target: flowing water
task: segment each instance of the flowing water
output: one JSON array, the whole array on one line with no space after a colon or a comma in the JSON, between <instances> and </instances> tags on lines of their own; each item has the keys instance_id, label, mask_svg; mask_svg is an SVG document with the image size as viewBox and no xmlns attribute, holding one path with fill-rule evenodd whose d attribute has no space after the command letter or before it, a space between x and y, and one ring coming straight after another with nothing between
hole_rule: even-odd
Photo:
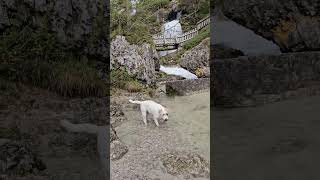
<instances>
[{"instance_id":1,"label":"flowing water","mask_svg":"<svg viewBox=\"0 0 320 180\"><path fill-rule=\"evenodd\" d=\"M167 73L166 74L179 76L183 77L187 79L198 79L198 77L196 75L181 67L175 66L169 66L171 67L163 66L161 64L160 69L160 71Z\"/></svg>"},{"instance_id":2,"label":"flowing water","mask_svg":"<svg viewBox=\"0 0 320 180\"><path fill-rule=\"evenodd\" d=\"M181 177L173 176L167 173L161 164L159 158L162 154L177 151L196 152L209 161L210 159L210 99L209 92L202 92L204 93L195 94L187 96L163 97L157 100L159 102L169 108L169 120L166 122L159 122L161 127L156 127L152 120L148 121L148 125L146 127L143 123L140 111L136 105L132 105L132 108L127 108L125 115L128 119L128 121L116 128L117 134L122 141L129 147L129 152L119 160L112 162L111 168L112 179L128 179L142 175L152 178L156 178L164 180L184 179ZM199 179L207 179L205 178L196 178Z\"/></svg>"}]
</instances>

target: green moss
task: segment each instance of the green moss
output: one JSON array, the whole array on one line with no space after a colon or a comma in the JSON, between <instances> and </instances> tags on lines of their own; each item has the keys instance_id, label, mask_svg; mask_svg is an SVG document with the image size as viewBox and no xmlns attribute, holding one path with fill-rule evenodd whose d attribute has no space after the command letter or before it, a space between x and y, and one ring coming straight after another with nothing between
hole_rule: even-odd
<instances>
[{"instance_id":1,"label":"green moss","mask_svg":"<svg viewBox=\"0 0 320 180\"><path fill-rule=\"evenodd\" d=\"M137 80L133 77L129 75L126 71L120 68L116 70L111 70L111 74L110 78L111 82L111 88L116 88L125 90L129 92L140 92L146 88Z\"/></svg>"},{"instance_id":2,"label":"green moss","mask_svg":"<svg viewBox=\"0 0 320 180\"><path fill-rule=\"evenodd\" d=\"M193 38L187 41L183 44L183 48L186 50L188 50L194 47L203 41L205 38L210 37L210 27L208 26L200 30L199 34Z\"/></svg>"}]
</instances>

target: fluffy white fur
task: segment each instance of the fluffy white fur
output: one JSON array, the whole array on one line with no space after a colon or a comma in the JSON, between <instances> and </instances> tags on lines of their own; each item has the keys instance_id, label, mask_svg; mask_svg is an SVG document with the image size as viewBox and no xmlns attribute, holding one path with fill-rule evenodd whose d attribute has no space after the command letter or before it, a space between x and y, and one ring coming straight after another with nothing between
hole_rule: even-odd
<instances>
[{"instance_id":1,"label":"fluffy white fur","mask_svg":"<svg viewBox=\"0 0 320 180\"><path fill-rule=\"evenodd\" d=\"M168 112L167 108L166 108L159 104L155 102L150 100L142 101L134 101L130 99L129 101L130 103L139 104L140 106L141 113L142 115L142 119L145 125L147 125L147 113L152 114L153 118L154 121L157 126L159 126L158 119L162 119L165 121L169 120L168 119Z\"/></svg>"}]
</instances>

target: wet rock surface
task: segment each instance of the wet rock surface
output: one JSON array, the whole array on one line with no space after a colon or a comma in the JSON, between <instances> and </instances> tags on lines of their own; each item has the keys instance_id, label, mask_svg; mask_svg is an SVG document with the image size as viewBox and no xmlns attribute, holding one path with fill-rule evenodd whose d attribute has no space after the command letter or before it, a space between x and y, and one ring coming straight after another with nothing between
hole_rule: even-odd
<instances>
[{"instance_id":1,"label":"wet rock surface","mask_svg":"<svg viewBox=\"0 0 320 180\"><path fill-rule=\"evenodd\" d=\"M166 154L162 155L161 159L164 166L169 174L176 175L183 175L186 179L190 179L198 177L210 177L210 168L209 164L204 158L199 155L195 153L181 152L171 152Z\"/></svg>"}]
</instances>

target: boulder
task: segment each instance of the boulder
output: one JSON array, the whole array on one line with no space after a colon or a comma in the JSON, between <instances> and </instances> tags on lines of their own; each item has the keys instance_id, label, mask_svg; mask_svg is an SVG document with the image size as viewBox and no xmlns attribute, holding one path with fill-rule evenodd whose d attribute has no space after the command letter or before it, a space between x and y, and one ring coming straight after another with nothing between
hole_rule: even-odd
<instances>
[{"instance_id":1,"label":"boulder","mask_svg":"<svg viewBox=\"0 0 320 180\"><path fill-rule=\"evenodd\" d=\"M116 133L116 132L112 126L111 125L110 134L110 159L113 160L117 160L123 157L128 151L128 147L121 141L120 140Z\"/></svg>"},{"instance_id":2,"label":"boulder","mask_svg":"<svg viewBox=\"0 0 320 180\"><path fill-rule=\"evenodd\" d=\"M214 68L213 79L213 101L215 106L220 107L238 107L255 106L291 98L318 95L320 94L320 52L300 52L298 53L287 53L280 55L266 56L268 55L247 57L246 56L230 59L215 59L212 63Z\"/></svg>"},{"instance_id":3,"label":"boulder","mask_svg":"<svg viewBox=\"0 0 320 180\"><path fill-rule=\"evenodd\" d=\"M209 163L206 159L199 155L195 153L183 152L168 152L170 153L163 154L161 158L161 160L168 173L175 176L180 175L184 176L186 179L190 179L202 177L209 178L210 176L210 168Z\"/></svg>"},{"instance_id":4,"label":"boulder","mask_svg":"<svg viewBox=\"0 0 320 180\"><path fill-rule=\"evenodd\" d=\"M192 73L196 74L197 69L205 67L209 67L210 47L210 41L208 37L207 39L203 40L200 44L189 50L182 55L180 59L180 66L186 69Z\"/></svg>"},{"instance_id":5,"label":"boulder","mask_svg":"<svg viewBox=\"0 0 320 180\"><path fill-rule=\"evenodd\" d=\"M210 79L208 78L203 78L199 79L188 79L184 80L170 81L166 82L166 93L169 95L186 95L194 93L199 92L206 90L210 88Z\"/></svg>"},{"instance_id":6,"label":"boulder","mask_svg":"<svg viewBox=\"0 0 320 180\"><path fill-rule=\"evenodd\" d=\"M116 160L120 159L128 152L128 148L127 147L124 143L119 140L115 140L110 143L110 156L111 160Z\"/></svg>"},{"instance_id":7,"label":"boulder","mask_svg":"<svg viewBox=\"0 0 320 180\"><path fill-rule=\"evenodd\" d=\"M123 122L127 120L127 118L125 117L121 107L118 103L112 102L110 108L110 122L113 127L116 127L123 123Z\"/></svg>"},{"instance_id":8,"label":"boulder","mask_svg":"<svg viewBox=\"0 0 320 180\"><path fill-rule=\"evenodd\" d=\"M210 78L210 67L200 67L202 68L198 68L196 71L196 76L202 78Z\"/></svg>"},{"instance_id":9,"label":"boulder","mask_svg":"<svg viewBox=\"0 0 320 180\"><path fill-rule=\"evenodd\" d=\"M280 47L283 52L294 52L310 50L319 50L320 46L320 2L317 0L301 1L291 0L285 1L263 0L251 1L253 0L240 0L236 1L228 0L224 0L224 13L227 17L240 24L252 30L257 34L262 35L265 39L270 39L280 46Z\"/></svg>"},{"instance_id":10,"label":"boulder","mask_svg":"<svg viewBox=\"0 0 320 180\"><path fill-rule=\"evenodd\" d=\"M111 57L110 66L111 70L116 70L120 68L124 70L131 76L133 76L142 81L144 81L148 84L154 83L155 78L155 74L156 64L158 69L159 64L156 63L159 60L158 54L154 48L149 44L145 43L140 46L136 45L132 45L127 42L124 36L116 36L111 43Z\"/></svg>"}]
</instances>

